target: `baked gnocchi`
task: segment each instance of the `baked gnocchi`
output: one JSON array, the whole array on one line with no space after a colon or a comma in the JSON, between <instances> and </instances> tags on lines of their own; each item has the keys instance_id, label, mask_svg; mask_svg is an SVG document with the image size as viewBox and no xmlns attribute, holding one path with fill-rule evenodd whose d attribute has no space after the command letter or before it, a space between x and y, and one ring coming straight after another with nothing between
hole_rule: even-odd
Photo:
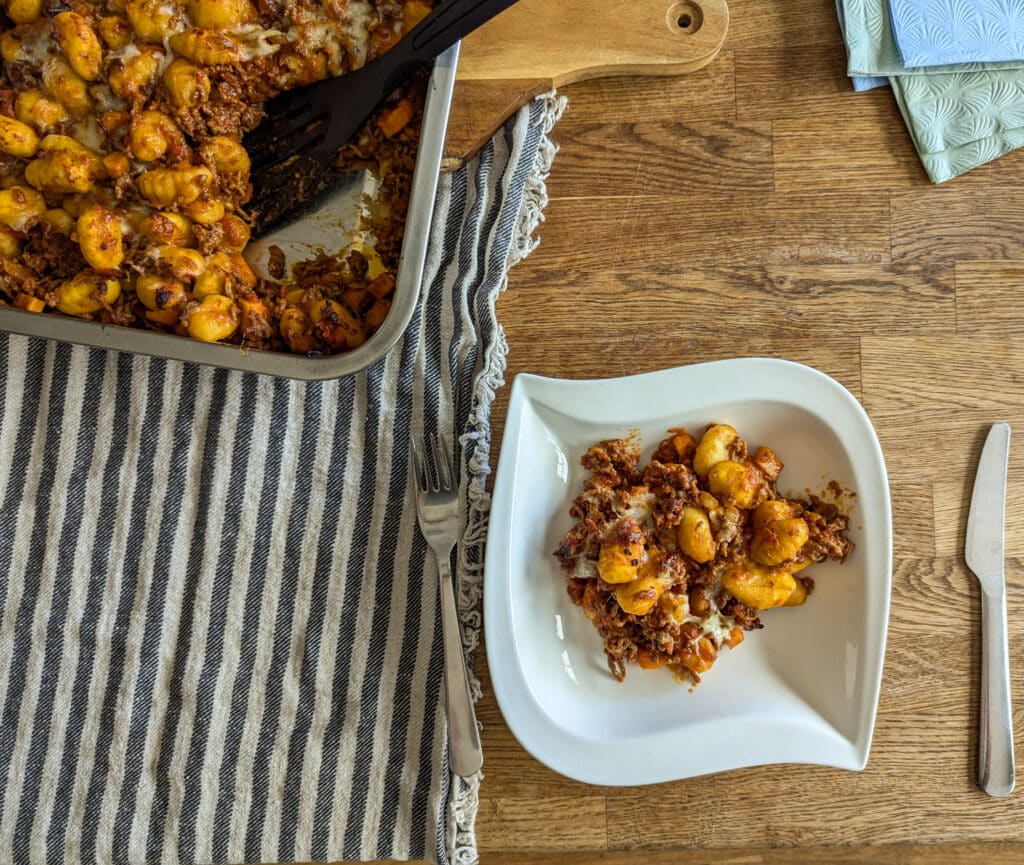
<instances>
[{"instance_id":1,"label":"baked gnocchi","mask_svg":"<svg viewBox=\"0 0 1024 865\"><path fill-rule=\"evenodd\" d=\"M270 3L239 0L5 0L0 43L0 301L30 312L51 312L262 349L328 354L355 348L380 328L390 310L426 79L394 95L339 158L339 172L348 164L379 164L386 203L372 228L376 244L341 256L296 264L276 281L258 280L241 257L249 241L250 159L241 138L263 119L262 103L286 89L352 71L388 50L432 9L432 0L366 0L355 4L298 0Z\"/></svg>"},{"instance_id":2,"label":"baked gnocchi","mask_svg":"<svg viewBox=\"0 0 1024 865\"><path fill-rule=\"evenodd\" d=\"M641 469L638 443L632 439L605 440L588 449L581 462L590 475L569 513L577 521L554 553L567 576L569 594L601 634L610 670L616 679L623 680L629 661L646 668L666 667L696 685L724 648L738 646L747 631L761 628L760 613L770 608L803 605L815 586L803 570L827 559L843 562L854 549L847 535L847 518L836 506L811 495L807 500L784 497L776 487L783 463L771 449L762 446L753 454L733 426L713 423L698 439L682 428L672 429Z\"/></svg>"}]
</instances>

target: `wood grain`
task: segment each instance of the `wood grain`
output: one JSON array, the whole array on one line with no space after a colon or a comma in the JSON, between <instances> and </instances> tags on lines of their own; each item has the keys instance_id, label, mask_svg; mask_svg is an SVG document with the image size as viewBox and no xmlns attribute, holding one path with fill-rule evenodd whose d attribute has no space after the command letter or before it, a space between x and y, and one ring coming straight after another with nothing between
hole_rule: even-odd
<instances>
[{"instance_id":1,"label":"wood grain","mask_svg":"<svg viewBox=\"0 0 1024 865\"><path fill-rule=\"evenodd\" d=\"M806 362L837 378L865 404L882 442L892 489L895 563L887 654L871 759L862 774L808 766L763 767L646 788L596 788L562 778L524 752L501 718L482 652L476 668L485 692L479 708L486 762L477 832L484 865L1001 865L1024 862L1024 794L992 800L974 786L978 714L979 608L977 585L962 561L964 526L975 469L988 423L1005 419L1014 426L1007 519L1009 629L1017 748L1024 740L1024 359L1023 155L1017 153L937 188L928 183L889 91L853 95L843 78L843 52L831 0L746 0L734 3L730 39L716 63L684 80L591 81L566 88L570 107L554 134L562 147L547 188L551 196L538 250L514 270L497 310L510 347L506 381L520 372L583 378L616 375L726 357L768 355ZM492 454L499 448L508 396L507 385L494 403Z\"/></svg>"},{"instance_id":2,"label":"wood grain","mask_svg":"<svg viewBox=\"0 0 1024 865\"><path fill-rule=\"evenodd\" d=\"M573 183L556 191L560 197L585 197L672 195L694 191L727 193L738 188L755 192L772 192L772 147L771 124L766 122L747 124L718 120L696 123L679 121L655 122L620 121L568 126L559 136L568 156Z\"/></svg>"},{"instance_id":3,"label":"wood grain","mask_svg":"<svg viewBox=\"0 0 1024 865\"><path fill-rule=\"evenodd\" d=\"M828 45L842 53L840 32L834 9L826 2L819 0L789 0L782 2L775 0L743 0L732 9L729 35L727 45L745 52L770 47L781 53L798 46L811 45Z\"/></svg>"},{"instance_id":4,"label":"wood grain","mask_svg":"<svg viewBox=\"0 0 1024 865\"><path fill-rule=\"evenodd\" d=\"M622 4L611 0L521 0L463 40L459 77L464 80L510 80L544 77L558 87L606 74L676 74L693 71L710 62L720 50L729 28L729 8L726 0L631 0L626 15Z\"/></svg>"},{"instance_id":5,"label":"wood grain","mask_svg":"<svg viewBox=\"0 0 1024 865\"><path fill-rule=\"evenodd\" d=\"M947 188L928 190L926 194L895 192L891 196L892 219L892 251L894 260L927 258L932 260L961 261L1024 258L1024 234L1021 230L1021 209L1024 205L1024 190L1017 188L967 188L951 185Z\"/></svg>"},{"instance_id":6,"label":"wood grain","mask_svg":"<svg viewBox=\"0 0 1024 865\"><path fill-rule=\"evenodd\" d=\"M485 691L479 709L486 759L478 833L484 864L823 865L955 865L1024 862L1024 808L1020 795L994 801L975 788L979 603L975 583L962 561L964 522L977 459L988 423L1001 418L1024 429L1024 354L1016 349L1024 329L1021 158L1014 156L939 189L928 184L889 92L849 93L832 5L824 0L750 0L734 5L731 38L717 62L688 81L704 83L692 92L655 79L578 84L566 90L571 105L554 134L562 147L548 185L551 199L538 250L514 271L498 309L510 347L506 380L523 371L571 378L615 375L732 356L773 355L809 363L836 377L862 400L878 430L891 479L896 558L887 657L871 759L863 774L800 766L764 767L649 788L594 788L561 778L525 753L505 725L490 690L486 658L477 663ZM1014 438L1007 528L1011 657L1024 654L1024 443ZM535 804L552 796L606 803L607 825L556 853L537 853L536 834L558 841L565 828ZM1024 733L1024 664L1013 664L1016 731ZM501 437L508 388L494 405L494 431Z\"/></svg>"},{"instance_id":7,"label":"wood grain","mask_svg":"<svg viewBox=\"0 0 1024 865\"><path fill-rule=\"evenodd\" d=\"M802 117L820 111L823 105L849 99L851 95L844 53L836 51L833 44L789 45L783 51L774 45L741 50L737 56L735 71L736 80L737 114L745 118L760 118L769 119Z\"/></svg>"},{"instance_id":8,"label":"wood grain","mask_svg":"<svg viewBox=\"0 0 1024 865\"><path fill-rule=\"evenodd\" d=\"M838 850L834 847L805 849L767 849L740 851L690 852L645 852L641 860L636 852L620 851L601 853L538 855L525 854L488 856L486 865L633 865L641 861L649 865L963 865L983 862L987 865L1017 865L1024 860L1024 844L995 845L991 844L959 844L943 847L925 845Z\"/></svg>"},{"instance_id":9,"label":"wood grain","mask_svg":"<svg viewBox=\"0 0 1024 865\"><path fill-rule=\"evenodd\" d=\"M726 47L712 64L683 77L639 76L602 78L579 85L566 91L570 97L578 90L586 93L589 105L586 112L568 111L559 123L558 137L562 144L562 157L576 156L572 147L564 146L564 136L575 128L612 123L658 120L687 120L696 116L702 122L736 119L736 88L733 51ZM552 181L571 180L575 172L560 170L552 177Z\"/></svg>"},{"instance_id":10,"label":"wood grain","mask_svg":"<svg viewBox=\"0 0 1024 865\"><path fill-rule=\"evenodd\" d=\"M536 94L579 81L608 76L660 75L677 77L700 70L719 54L729 28L728 0L630 0L627 16L620 0L521 0L462 41L453 104L453 122L449 124L442 166L449 171L461 165L479 149L511 114Z\"/></svg>"},{"instance_id":11,"label":"wood grain","mask_svg":"<svg viewBox=\"0 0 1024 865\"><path fill-rule=\"evenodd\" d=\"M957 261L955 268L955 283L957 287L957 330L960 334L1010 338L1019 335L1021 317L1018 307L1024 282L1024 261L993 260L971 261Z\"/></svg>"},{"instance_id":12,"label":"wood grain","mask_svg":"<svg viewBox=\"0 0 1024 865\"><path fill-rule=\"evenodd\" d=\"M927 180L891 95L887 90L857 94L848 91L790 112L788 107L780 109L773 124L776 188L783 191L798 190L807 191L888 189L923 185Z\"/></svg>"}]
</instances>

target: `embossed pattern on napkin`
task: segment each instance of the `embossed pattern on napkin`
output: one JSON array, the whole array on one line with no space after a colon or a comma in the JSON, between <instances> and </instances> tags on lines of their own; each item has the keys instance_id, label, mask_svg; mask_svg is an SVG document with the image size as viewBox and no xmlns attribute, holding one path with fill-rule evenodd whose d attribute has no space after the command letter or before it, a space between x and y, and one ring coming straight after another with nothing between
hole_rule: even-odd
<instances>
[{"instance_id":1,"label":"embossed pattern on napkin","mask_svg":"<svg viewBox=\"0 0 1024 865\"><path fill-rule=\"evenodd\" d=\"M1024 61L1005 61L994 64L971 63L954 65L928 66L908 66L903 60L894 38L890 16L889 0L843 0L843 27L845 31L849 58L848 71L851 76L861 76L930 75L979 71L989 68L1015 69L1024 67Z\"/></svg>"},{"instance_id":2,"label":"embossed pattern on napkin","mask_svg":"<svg viewBox=\"0 0 1024 865\"><path fill-rule=\"evenodd\" d=\"M888 0L894 38L904 63L909 67L920 67L977 62L1019 61L1024 59L1024 3L1019 0Z\"/></svg>"},{"instance_id":3,"label":"embossed pattern on napkin","mask_svg":"<svg viewBox=\"0 0 1024 865\"><path fill-rule=\"evenodd\" d=\"M935 183L941 183L1001 157L1024 145L1024 126L1004 129L976 140L944 148L928 150L929 142L934 146L936 140L946 140L938 122L938 115L932 120L936 127L930 130L924 129L925 141L918 137L918 129L921 119L928 116L918 104L908 100L904 84L911 79L894 78L892 82L894 95L914 145L929 177Z\"/></svg>"},{"instance_id":4,"label":"embossed pattern on napkin","mask_svg":"<svg viewBox=\"0 0 1024 865\"><path fill-rule=\"evenodd\" d=\"M883 76L851 76L851 83L855 92L862 92L874 89L888 85L888 79ZM845 43L846 39L843 4L845 0L835 0L839 24Z\"/></svg>"},{"instance_id":5,"label":"embossed pattern on napkin","mask_svg":"<svg viewBox=\"0 0 1024 865\"><path fill-rule=\"evenodd\" d=\"M1013 129L1024 127L1024 73L1010 70L990 70L956 75L900 77L897 86L908 109L909 127L920 150L927 153L939 152L967 144Z\"/></svg>"}]
</instances>

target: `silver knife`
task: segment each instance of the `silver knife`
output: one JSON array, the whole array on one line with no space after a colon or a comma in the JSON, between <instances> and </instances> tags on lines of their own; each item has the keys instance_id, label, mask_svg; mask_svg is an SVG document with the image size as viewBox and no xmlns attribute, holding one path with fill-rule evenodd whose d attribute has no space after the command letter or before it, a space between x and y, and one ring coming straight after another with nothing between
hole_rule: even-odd
<instances>
[{"instance_id":1,"label":"silver knife","mask_svg":"<svg viewBox=\"0 0 1024 865\"><path fill-rule=\"evenodd\" d=\"M994 423L987 437L977 469L966 534L965 557L968 566L979 580L982 597L982 668L978 774L978 784L988 795L1000 797L1009 795L1014 790L1015 776L1008 651L1004 565L1004 532L1006 483L1010 436L1008 423Z\"/></svg>"}]
</instances>

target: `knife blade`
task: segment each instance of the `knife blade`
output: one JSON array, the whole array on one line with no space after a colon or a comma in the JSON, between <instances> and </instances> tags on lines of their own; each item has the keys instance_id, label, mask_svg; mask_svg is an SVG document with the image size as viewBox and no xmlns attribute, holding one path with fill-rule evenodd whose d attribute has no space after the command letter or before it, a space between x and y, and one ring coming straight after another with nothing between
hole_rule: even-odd
<instances>
[{"instance_id":1,"label":"knife blade","mask_svg":"<svg viewBox=\"0 0 1024 865\"><path fill-rule=\"evenodd\" d=\"M1005 423L994 423L986 439L978 465L972 497L966 536L965 557L968 566L981 582L1003 583L1004 558L1005 493L1009 451L1010 427Z\"/></svg>"},{"instance_id":2,"label":"knife blade","mask_svg":"<svg viewBox=\"0 0 1024 865\"><path fill-rule=\"evenodd\" d=\"M977 468L966 534L965 561L978 580L982 596L982 647L978 785L991 796L1008 796L1014 788L1015 774L1006 615L1004 565L1005 543L1004 533L1006 480L1009 454L1010 426L1000 422L990 428Z\"/></svg>"}]
</instances>

